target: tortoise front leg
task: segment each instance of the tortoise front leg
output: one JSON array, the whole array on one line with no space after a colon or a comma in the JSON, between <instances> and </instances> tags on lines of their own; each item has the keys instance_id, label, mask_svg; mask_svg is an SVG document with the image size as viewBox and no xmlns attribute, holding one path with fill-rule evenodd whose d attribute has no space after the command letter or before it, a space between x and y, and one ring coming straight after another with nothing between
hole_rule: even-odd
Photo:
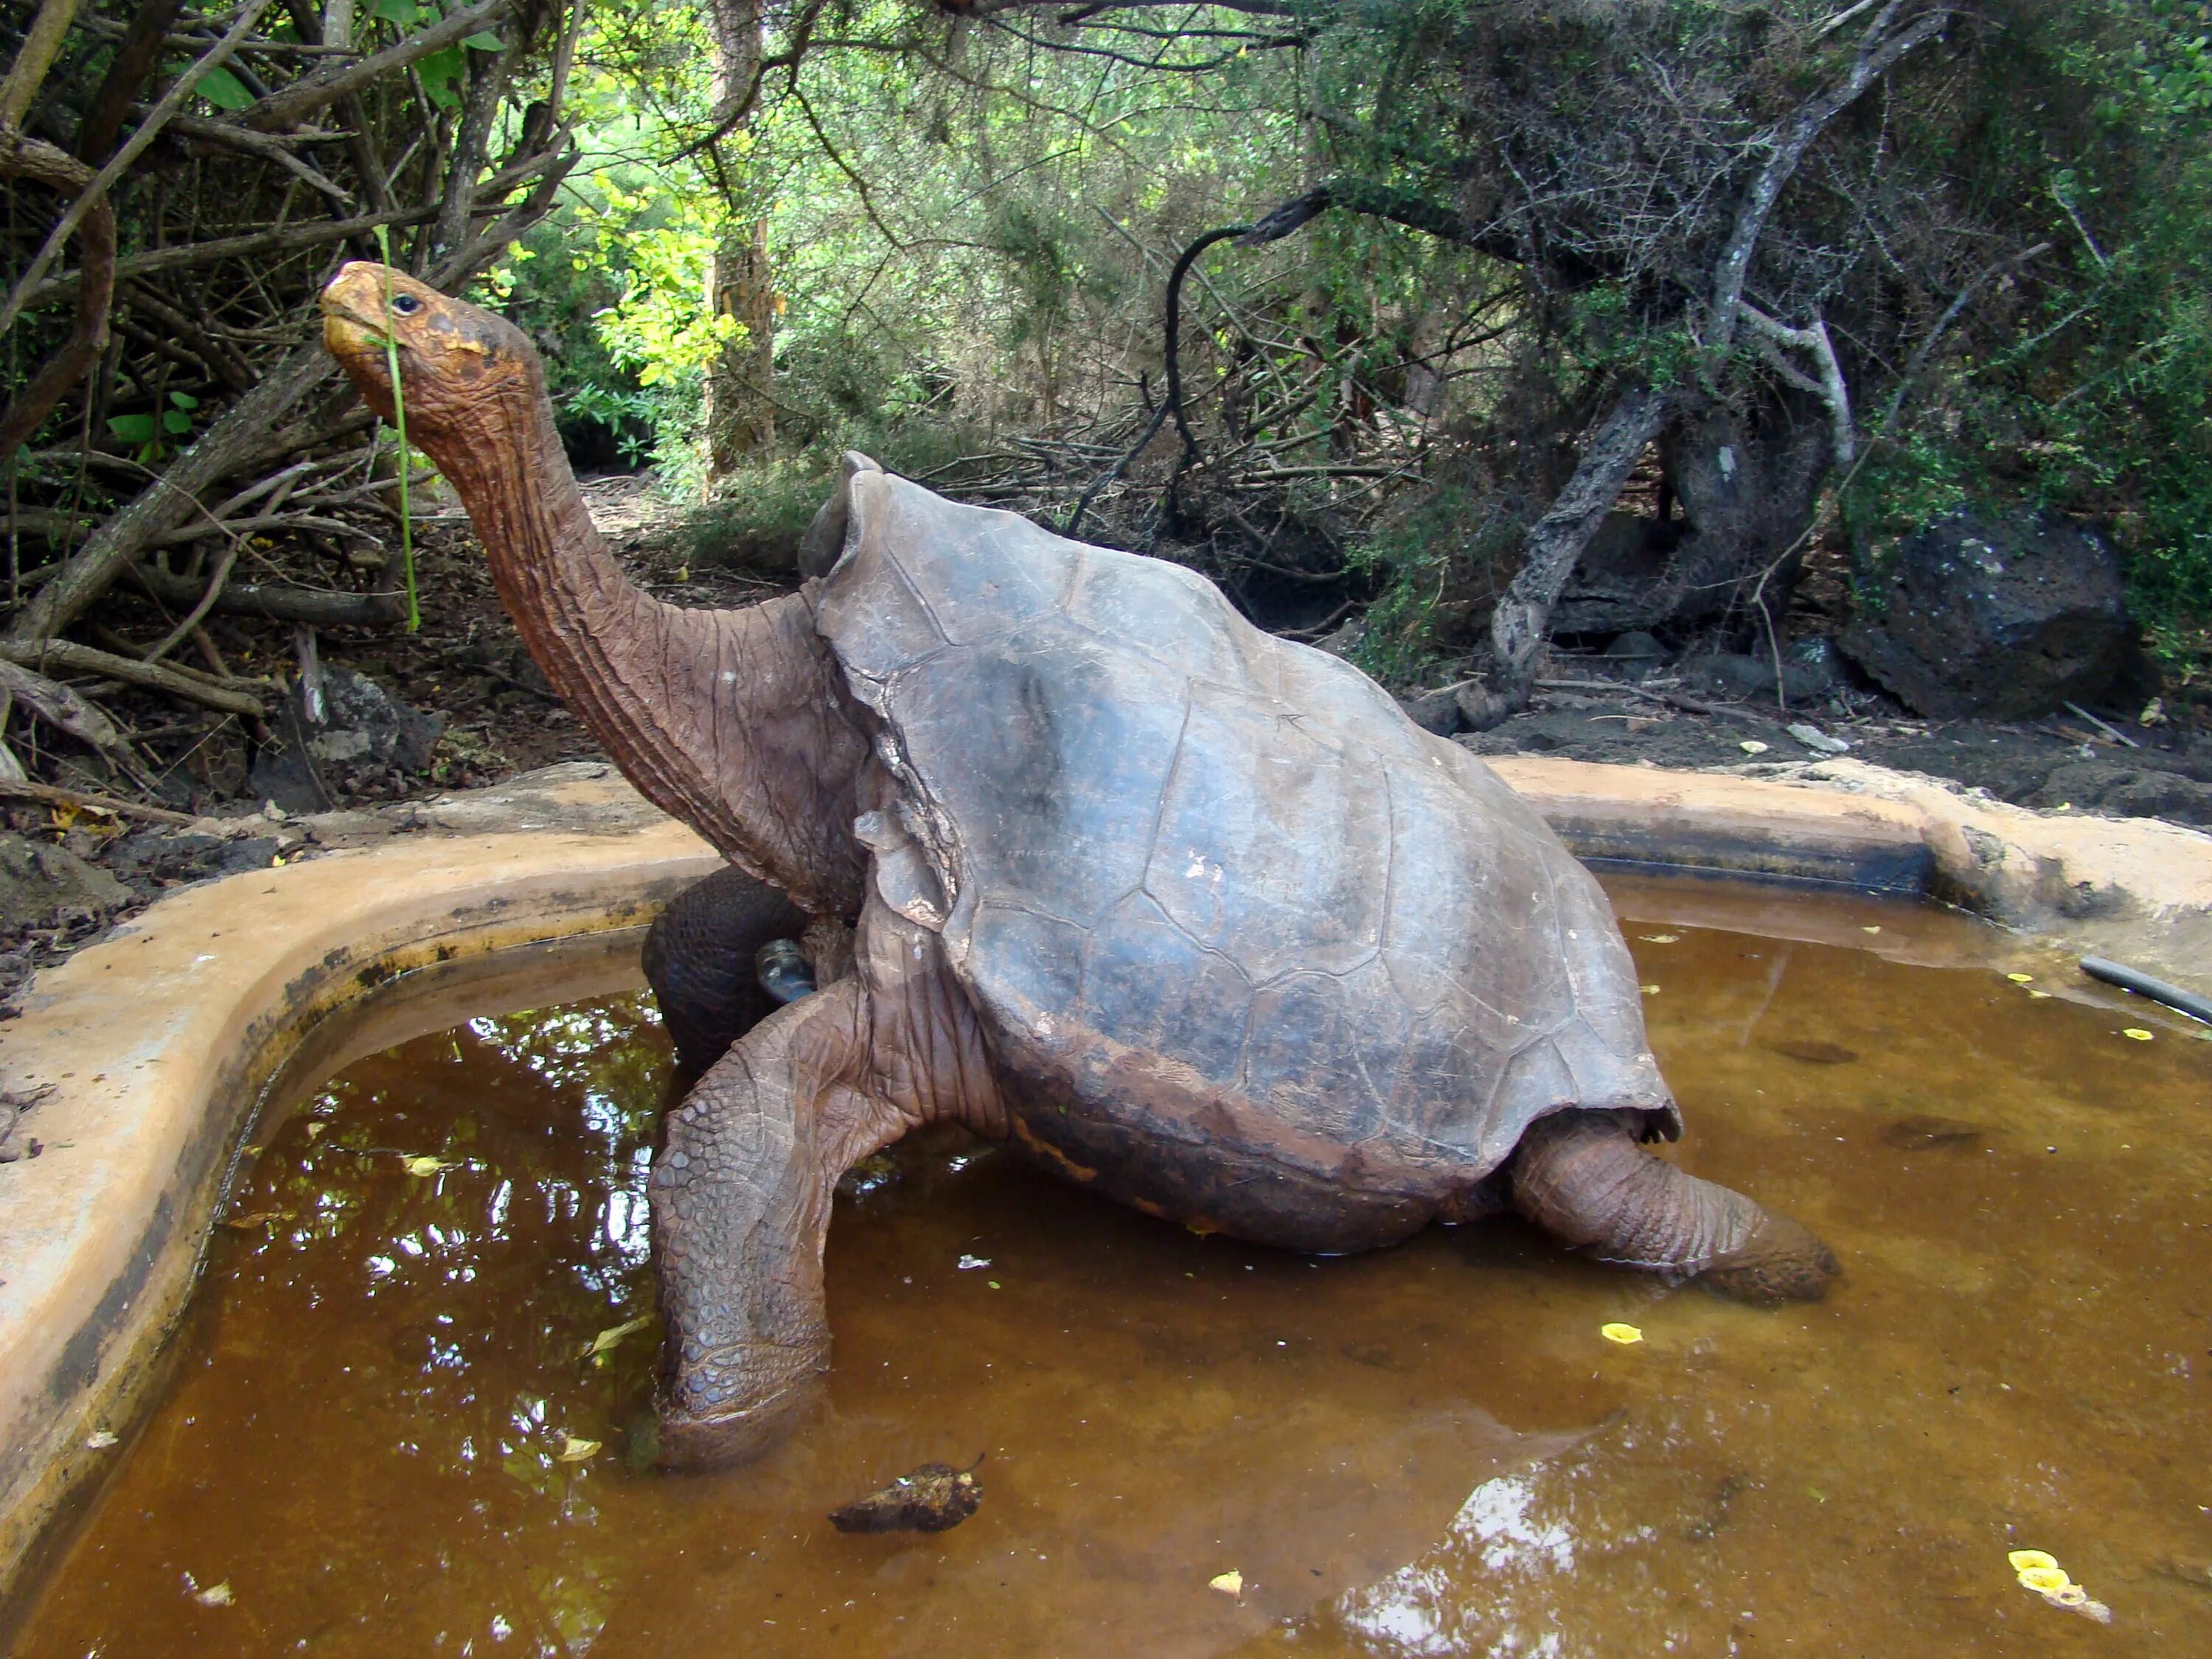
<instances>
[{"instance_id":1,"label":"tortoise front leg","mask_svg":"<svg viewBox=\"0 0 2212 1659\"><path fill-rule=\"evenodd\" d=\"M851 1164L901 1137L910 1121L894 1106L852 1086L866 1079L867 1001L860 981L848 978L777 1011L732 1047L672 1115L652 1177L652 1233L665 1333L659 1401L661 1464L699 1468L732 1462L759 1450L807 1399L830 1358L823 1296L823 1253L835 1182Z\"/></svg>"}]
</instances>

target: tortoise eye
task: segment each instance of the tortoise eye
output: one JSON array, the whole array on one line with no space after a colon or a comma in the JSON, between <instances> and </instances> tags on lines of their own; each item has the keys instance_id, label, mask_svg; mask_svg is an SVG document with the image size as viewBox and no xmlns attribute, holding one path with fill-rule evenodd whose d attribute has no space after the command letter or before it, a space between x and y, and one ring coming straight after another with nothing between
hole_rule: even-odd
<instances>
[{"instance_id":1,"label":"tortoise eye","mask_svg":"<svg viewBox=\"0 0 2212 1659\"><path fill-rule=\"evenodd\" d=\"M419 298L414 295L404 294L393 297L390 302L391 309L400 315L411 315L420 310L422 303Z\"/></svg>"}]
</instances>

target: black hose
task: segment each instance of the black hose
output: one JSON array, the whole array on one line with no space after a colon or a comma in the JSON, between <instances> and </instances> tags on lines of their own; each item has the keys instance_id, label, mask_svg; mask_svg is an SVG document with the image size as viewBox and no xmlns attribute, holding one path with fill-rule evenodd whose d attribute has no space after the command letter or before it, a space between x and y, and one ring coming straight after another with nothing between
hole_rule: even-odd
<instances>
[{"instance_id":1,"label":"black hose","mask_svg":"<svg viewBox=\"0 0 2212 1659\"><path fill-rule=\"evenodd\" d=\"M2079 963L2081 970L2089 976L2155 1000L2200 1021L2212 1024L2212 1000L2125 966L2099 957L2084 957Z\"/></svg>"}]
</instances>

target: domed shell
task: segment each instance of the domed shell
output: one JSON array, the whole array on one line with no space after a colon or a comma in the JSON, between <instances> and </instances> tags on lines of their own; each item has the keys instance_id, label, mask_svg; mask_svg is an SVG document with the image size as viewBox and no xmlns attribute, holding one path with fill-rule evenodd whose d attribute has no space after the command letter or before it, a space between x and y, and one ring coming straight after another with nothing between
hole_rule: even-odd
<instances>
[{"instance_id":1,"label":"domed shell","mask_svg":"<svg viewBox=\"0 0 2212 1659\"><path fill-rule=\"evenodd\" d=\"M1605 896L1535 813L1463 748L1419 731L1371 680L1336 658L1252 628L1208 580L1176 564L1067 541L1012 514L956 504L852 458L841 556L816 592L817 618L858 700L881 720L877 749L899 782L898 826L864 823L886 901L937 928L1009 1082L1019 1139L1039 1158L1151 1209L1297 1249L1358 1248L1486 1206L1478 1188L1536 1117L1570 1106L1632 1109L1671 1138L1680 1121L1646 1043L1637 977Z\"/></svg>"}]
</instances>

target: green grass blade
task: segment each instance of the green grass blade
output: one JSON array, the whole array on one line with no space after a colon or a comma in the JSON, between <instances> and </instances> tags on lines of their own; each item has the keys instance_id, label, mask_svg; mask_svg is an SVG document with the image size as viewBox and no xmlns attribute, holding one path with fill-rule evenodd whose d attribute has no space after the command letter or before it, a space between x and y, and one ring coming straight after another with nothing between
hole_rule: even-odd
<instances>
[{"instance_id":1,"label":"green grass blade","mask_svg":"<svg viewBox=\"0 0 2212 1659\"><path fill-rule=\"evenodd\" d=\"M411 511L410 499L410 453L390 284L391 257L387 228L380 224L375 228L384 269L385 339L398 446L398 495L402 528L404 580L408 613L407 628L410 634L419 631L421 623L411 535Z\"/></svg>"}]
</instances>

